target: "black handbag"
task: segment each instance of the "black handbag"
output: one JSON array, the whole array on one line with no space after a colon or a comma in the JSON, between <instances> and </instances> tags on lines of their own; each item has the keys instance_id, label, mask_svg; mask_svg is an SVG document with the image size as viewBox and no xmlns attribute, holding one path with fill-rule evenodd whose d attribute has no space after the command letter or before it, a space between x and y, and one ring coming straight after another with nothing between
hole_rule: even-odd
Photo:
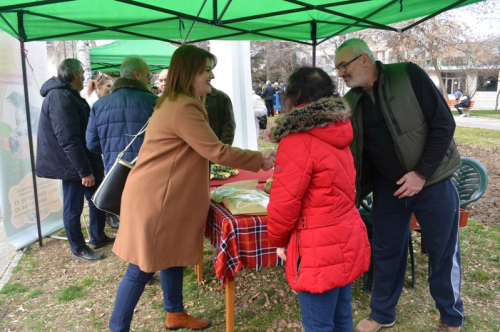
<instances>
[{"instance_id":1,"label":"black handbag","mask_svg":"<svg viewBox=\"0 0 500 332\"><path fill-rule=\"evenodd\" d=\"M137 158L130 162L123 159L122 158L127 149L130 147L136 138L145 132L149 120L134 137L124 150L118 155L114 164L94 194L91 199L95 206L99 209L119 216L120 214L121 198L128 175L134 166Z\"/></svg>"},{"instance_id":2,"label":"black handbag","mask_svg":"<svg viewBox=\"0 0 500 332\"><path fill-rule=\"evenodd\" d=\"M266 129L267 127L267 115L265 115L257 118L260 120L258 122L259 124L259 128L262 129Z\"/></svg>"}]
</instances>

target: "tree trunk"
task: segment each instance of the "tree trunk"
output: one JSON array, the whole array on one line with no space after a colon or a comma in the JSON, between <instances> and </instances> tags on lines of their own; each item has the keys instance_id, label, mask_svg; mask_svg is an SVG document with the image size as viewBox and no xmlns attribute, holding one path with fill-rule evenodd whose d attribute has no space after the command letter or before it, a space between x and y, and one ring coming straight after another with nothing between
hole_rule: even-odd
<instances>
[{"instance_id":1,"label":"tree trunk","mask_svg":"<svg viewBox=\"0 0 500 332\"><path fill-rule=\"evenodd\" d=\"M270 81L270 71L271 67L270 58L270 41L266 41L265 46L266 44L266 81Z\"/></svg>"},{"instance_id":2,"label":"tree trunk","mask_svg":"<svg viewBox=\"0 0 500 332\"><path fill-rule=\"evenodd\" d=\"M434 58L432 59L432 63L436 72L437 78L438 76L439 85L439 89L443 95L443 97L446 99L444 100L449 100L445 85L444 84L440 70L439 66L438 65L437 60L438 59Z\"/></svg>"},{"instance_id":3,"label":"tree trunk","mask_svg":"<svg viewBox=\"0 0 500 332\"><path fill-rule=\"evenodd\" d=\"M89 41L87 40L81 40L77 41L77 59L83 64L83 68L85 72L84 77L84 89L81 94L85 97L89 97L85 95L87 95L87 91L86 87L87 87L91 78L90 56L89 51Z\"/></svg>"},{"instance_id":4,"label":"tree trunk","mask_svg":"<svg viewBox=\"0 0 500 332\"><path fill-rule=\"evenodd\" d=\"M497 93L496 98L496 100L495 109L493 110L497 110L498 106L498 102L500 94L500 89Z\"/></svg>"}]
</instances>

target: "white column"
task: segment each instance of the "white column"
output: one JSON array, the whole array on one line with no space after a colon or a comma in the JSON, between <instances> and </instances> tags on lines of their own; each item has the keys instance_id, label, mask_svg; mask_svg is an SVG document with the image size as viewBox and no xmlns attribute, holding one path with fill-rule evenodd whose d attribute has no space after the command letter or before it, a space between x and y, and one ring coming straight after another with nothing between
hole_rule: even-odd
<instances>
[{"instance_id":1,"label":"white column","mask_svg":"<svg viewBox=\"0 0 500 332\"><path fill-rule=\"evenodd\" d=\"M214 87L227 93L232 100L233 108L236 124L236 131L233 146L249 149L257 150L257 138L255 130L255 119L253 109L250 58L250 41L210 41L210 50L217 58L217 65L214 71L215 79L211 81Z\"/></svg>"}]
</instances>

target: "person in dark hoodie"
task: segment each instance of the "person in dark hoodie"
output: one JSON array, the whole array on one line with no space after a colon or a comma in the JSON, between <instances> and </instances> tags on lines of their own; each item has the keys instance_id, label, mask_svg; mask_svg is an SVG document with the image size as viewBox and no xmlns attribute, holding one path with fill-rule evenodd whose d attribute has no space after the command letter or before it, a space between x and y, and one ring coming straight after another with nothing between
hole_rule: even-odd
<instances>
[{"instance_id":1,"label":"person in dark hoodie","mask_svg":"<svg viewBox=\"0 0 500 332\"><path fill-rule=\"evenodd\" d=\"M115 237L109 237L104 233L105 219L105 213L97 209L90 199L102 181L104 174L101 156L91 152L86 148L85 135L90 109L86 100L81 97L79 93L83 88L84 72L81 62L76 59L66 59L58 66L58 77L53 77L43 84L40 92L44 99L39 121L37 144L36 175L43 178L61 179L63 192L63 218L64 226L71 250L74 258L89 262L93 262L104 258L103 254L92 250L113 242ZM83 209L83 203L84 197L88 200L90 225L90 242L91 250L86 244L81 229L80 219Z\"/></svg>"},{"instance_id":2,"label":"person in dark hoodie","mask_svg":"<svg viewBox=\"0 0 500 332\"><path fill-rule=\"evenodd\" d=\"M148 89L150 71L145 59L137 55L129 55L124 59L120 68L120 76L113 85L110 94L97 100L92 107L86 133L87 146L90 151L103 155L106 174L111 169L117 157L125 148L145 124L151 116L158 97ZM136 158L143 141L144 135L138 137L122 157L129 162Z\"/></svg>"}]
</instances>

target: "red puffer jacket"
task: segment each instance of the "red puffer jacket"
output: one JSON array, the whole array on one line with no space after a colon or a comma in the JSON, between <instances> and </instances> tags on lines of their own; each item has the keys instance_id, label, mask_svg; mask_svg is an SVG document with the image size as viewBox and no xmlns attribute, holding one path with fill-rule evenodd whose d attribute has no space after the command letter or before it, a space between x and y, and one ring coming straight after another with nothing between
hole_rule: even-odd
<instances>
[{"instance_id":1,"label":"red puffer jacket","mask_svg":"<svg viewBox=\"0 0 500 332\"><path fill-rule=\"evenodd\" d=\"M355 194L355 172L352 155L349 146L353 136L351 124L349 120L350 109L342 98L329 97L321 99L280 117L272 133L272 138L279 143L268 209L269 222L268 227L269 237L272 244L278 247L287 247L286 276L293 290L321 293L334 288L342 287L358 278L364 272L368 270L370 259L370 247L365 226L354 204Z\"/></svg>"}]
</instances>

